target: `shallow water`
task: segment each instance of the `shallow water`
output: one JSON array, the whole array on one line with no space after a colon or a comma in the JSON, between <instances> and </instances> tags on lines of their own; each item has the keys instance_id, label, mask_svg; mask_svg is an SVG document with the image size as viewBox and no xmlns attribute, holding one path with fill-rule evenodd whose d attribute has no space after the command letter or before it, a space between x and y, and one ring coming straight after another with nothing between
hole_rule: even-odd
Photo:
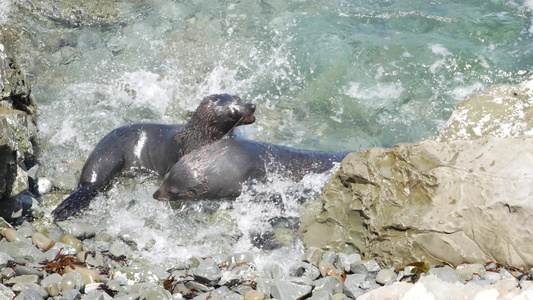
<instances>
[{"instance_id":1,"label":"shallow water","mask_svg":"<svg viewBox=\"0 0 533 300\"><path fill-rule=\"evenodd\" d=\"M92 148L103 135L117 126L138 122L183 123L202 98L208 94L224 92L240 95L243 99L257 104L257 123L240 129L238 133L248 138L305 149L337 151L358 150L374 146L390 146L400 142L415 142L434 137L451 113L455 104L469 94L494 84L520 82L530 77L533 64L533 5L532 1L293 1L176 1L168 0L107 2L95 8L88 4L79 12L73 2L63 1L61 7L52 7L52 1L5 0L0 2L0 21L18 29L19 61L38 101L41 148L41 175L52 180L62 175L78 176L80 167ZM174 210L150 198L159 183L137 179L137 184L120 181L105 195L100 196L86 217L95 218L119 237L128 231L144 228L136 240L149 261L158 262L213 252L255 252L259 256L277 255L289 259L302 251L299 242L271 254L260 251L239 234L247 235L260 223L266 231L272 224L266 220L277 217L296 218L299 195L294 184L274 179L260 191L248 192L227 211L238 223L233 236L225 236L210 221L214 213L201 203ZM273 208L261 201L250 201L279 188L284 209ZM317 176L306 183L319 191L329 177ZM221 247L220 238L231 242Z\"/></svg>"}]
</instances>

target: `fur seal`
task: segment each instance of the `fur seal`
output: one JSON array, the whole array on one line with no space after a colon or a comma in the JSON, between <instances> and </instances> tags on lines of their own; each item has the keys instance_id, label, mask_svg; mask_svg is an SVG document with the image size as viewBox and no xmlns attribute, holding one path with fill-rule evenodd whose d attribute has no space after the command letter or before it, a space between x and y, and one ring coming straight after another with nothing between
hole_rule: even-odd
<instances>
[{"instance_id":1,"label":"fur seal","mask_svg":"<svg viewBox=\"0 0 533 300\"><path fill-rule=\"evenodd\" d=\"M241 194L242 184L248 180L264 180L268 168L273 167L283 175L298 181L302 179L304 175L311 172L322 173L332 168L335 162L340 162L348 153L335 153L302 151L270 144L241 139L225 139L210 144L193 151L179 160L165 176L162 185L152 196L156 199L162 201L205 199L215 200L220 199L236 198Z\"/></svg>"},{"instance_id":2,"label":"fur seal","mask_svg":"<svg viewBox=\"0 0 533 300\"><path fill-rule=\"evenodd\" d=\"M57 206L52 213L55 221L60 221L78 213L89 205L91 199L99 192L106 188L114 177L120 174L127 175L143 172L151 173L162 177L182 156L198 148L231 135L234 128L239 125L252 124L255 120L254 113L256 105L249 103L244 103L239 97L226 94L218 94L205 97L193 114L190 121L185 125L143 124L135 124L117 128L106 135L96 146L88 158L82 170L79 182L79 188Z\"/></svg>"}]
</instances>

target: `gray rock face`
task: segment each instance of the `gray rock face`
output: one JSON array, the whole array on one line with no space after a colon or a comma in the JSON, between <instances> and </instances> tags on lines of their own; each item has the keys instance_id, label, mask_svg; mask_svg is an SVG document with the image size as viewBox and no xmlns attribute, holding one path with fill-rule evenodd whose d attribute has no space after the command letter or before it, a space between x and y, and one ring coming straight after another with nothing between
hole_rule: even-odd
<instances>
[{"instance_id":1,"label":"gray rock face","mask_svg":"<svg viewBox=\"0 0 533 300\"><path fill-rule=\"evenodd\" d=\"M475 140L446 140L457 138L459 133L470 130L459 126L455 135L449 125L441 137L441 141L426 141L415 144L400 144L389 149L375 148L348 155L322 194L322 206L310 205L304 206L301 215L300 235L307 247L315 247L347 253L362 253L366 259L373 258L383 266L396 267L416 261L425 261L431 264L447 263L456 266L463 262L482 263L492 259L506 265L529 268L533 265L533 237L529 234L533 229L533 223L529 222L533 211L531 187L533 183L533 137L507 138L509 132L522 133L530 132L533 128L518 121L514 123L506 115L509 111L503 110L501 116L487 114L489 119L499 125L489 129L484 122L480 132L484 137L464 135ZM533 102L532 80L516 87L515 101L523 101L515 106L517 115L527 115ZM509 88L492 88L487 92L492 98L495 106L506 97L494 91L509 93ZM472 109L487 110L482 106L472 105ZM476 125L470 124L472 132L477 132ZM466 111L477 116L482 112ZM505 133L500 131L502 127L506 128ZM484 102L489 102L484 95Z\"/></svg>"},{"instance_id":2,"label":"gray rock face","mask_svg":"<svg viewBox=\"0 0 533 300\"><path fill-rule=\"evenodd\" d=\"M0 211L0 216L9 219L15 219L19 217L18 212L23 212L23 205L19 199L12 198L29 190L29 176L27 172L27 166L34 163L35 157L35 142L37 137L36 116L36 106L34 98L30 94L28 85L16 61L12 46L15 40L12 33L5 26L0 26L0 193L2 204ZM25 214L31 214L31 210L26 209Z\"/></svg>"}]
</instances>

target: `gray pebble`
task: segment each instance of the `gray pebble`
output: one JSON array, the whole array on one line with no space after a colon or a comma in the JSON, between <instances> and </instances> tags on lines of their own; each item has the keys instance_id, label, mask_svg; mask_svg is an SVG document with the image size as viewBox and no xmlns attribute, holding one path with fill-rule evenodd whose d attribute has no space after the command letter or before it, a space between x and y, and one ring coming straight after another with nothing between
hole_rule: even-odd
<instances>
[{"instance_id":1,"label":"gray pebble","mask_svg":"<svg viewBox=\"0 0 533 300\"><path fill-rule=\"evenodd\" d=\"M16 275L14 270L11 268L4 268L3 270L2 268L1 274L3 277L8 278L14 277Z\"/></svg>"},{"instance_id":2,"label":"gray pebble","mask_svg":"<svg viewBox=\"0 0 533 300\"><path fill-rule=\"evenodd\" d=\"M39 279L40 278L36 275L19 275L21 276L16 276L6 281L5 283L9 284L24 283L37 283Z\"/></svg>"},{"instance_id":3,"label":"gray pebble","mask_svg":"<svg viewBox=\"0 0 533 300\"><path fill-rule=\"evenodd\" d=\"M500 273L492 272L488 271L490 272L485 272L483 279L487 280L493 284L497 281L502 279L502 275Z\"/></svg>"},{"instance_id":4,"label":"gray pebble","mask_svg":"<svg viewBox=\"0 0 533 300\"><path fill-rule=\"evenodd\" d=\"M190 281L185 284L185 285L188 289L195 290L197 290L201 292L206 292L214 290L214 288L210 287L207 286L201 283L194 281Z\"/></svg>"},{"instance_id":5,"label":"gray pebble","mask_svg":"<svg viewBox=\"0 0 533 300\"><path fill-rule=\"evenodd\" d=\"M42 297L48 297L48 294L45 289L36 283L17 283L12 286L12 290L15 292L31 291L35 291Z\"/></svg>"},{"instance_id":6,"label":"gray pebble","mask_svg":"<svg viewBox=\"0 0 533 300\"><path fill-rule=\"evenodd\" d=\"M373 259L368 261L363 261L362 264L366 267L369 272L377 272L381 270L381 268L377 262L377 261Z\"/></svg>"},{"instance_id":7,"label":"gray pebble","mask_svg":"<svg viewBox=\"0 0 533 300\"><path fill-rule=\"evenodd\" d=\"M66 290L63 290L61 293L64 298L71 300L77 299L81 299L81 294L79 290L75 289L70 289Z\"/></svg>"},{"instance_id":8,"label":"gray pebble","mask_svg":"<svg viewBox=\"0 0 533 300\"><path fill-rule=\"evenodd\" d=\"M322 255L322 261L326 261L333 265L335 264L337 255L336 253L332 251L328 251Z\"/></svg>"},{"instance_id":9,"label":"gray pebble","mask_svg":"<svg viewBox=\"0 0 533 300\"><path fill-rule=\"evenodd\" d=\"M69 273L64 275L61 281L61 286L63 291L73 289L80 291L84 289L85 287L85 280L82 274L76 271L73 271Z\"/></svg>"},{"instance_id":10,"label":"gray pebble","mask_svg":"<svg viewBox=\"0 0 533 300\"><path fill-rule=\"evenodd\" d=\"M28 289L30 290L25 290L21 292L20 293L17 297L13 298L16 300L38 300L45 299L43 298L48 296L49 295L43 296L38 292L39 291Z\"/></svg>"},{"instance_id":11,"label":"gray pebble","mask_svg":"<svg viewBox=\"0 0 533 300\"><path fill-rule=\"evenodd\" d=\"M43 277L44 273L34 268L28 266L16 265L14 268L15 273L19 276L22 275L35 275L39 277Z\"/></svg>"},{"instance_id":12,"label":"gray pebble","mask_svg":"<svg viewBox=\"0 0 533 300\"><path fill-rule=\"evenodd\" d=\"M350 272L354 274L358 274L365 275L365 276L369 274L369 271L365 265L360 262L355 262L350 265Z\"/></svg>"},{"instance_id":13,"label":"gray pebble","mask_svg":"<svg viewBox=\"0 0 533 300\"><path fill-rule=\"evenodd\" d=\"M22 261L37 263L46 260L45 254L35 247L28 241L22 242L8 242L3 239L0 243L0 249L5 253L9 255L15 259L20 258L24 260Z\"/></svg>"},{"instance_id":14,"label":"gray pebble","mask_svg":"<svg viewBox=\"0 0 533 300\"><path fill-rule=\"evenodd\" d=\"M327 292L328 291L320 291L316 293L313 290L313 295L309 298L306 300L331 300L333 299L332 294Z\"/></svg>"},{"instance_id":15,"label":"gray pebble","mask_svg":"<svg viewBox=\"0 0 533 300\"><path fill-rule=\"evenodd\" d=\"M136 300L140 299L140 295L138 294L132 293L134 294L130 294L118 296L114 297L115 300Z\"/></svg>"},{"instance_id":16,"label":"gray pebble","mask_svg":"<svg viewBox=\"0 0 533 300\"><path fill-rule=\"evenodd\" d=\"M363 294L364 292L360 287L360 285L364 283L366 276L365 274L350 274L349 276L348 274L344 283L344 291L343 291L347 296L352 298L356 298Z\"/></svg>"},{"instance_id":17,"label":"gray pebble","mask_svg":"<svg viewBox=\"0 0 533 300\"><path fill-rule=\"evenodd\" d=\"M323 259L322 258L324 251L316 247L310 247L306 253L304 254L303 261L312 264L313 266L318 267L319 262Z\"/></svg>"},{"instance_id":18,"label":"gray pebble","mask_svg":"<svg viewBox=\"0 0 533 300\"><path fill-rule=\"evenodd\" d=\"M396 273L391 269L381 269L377 274L375 279L378 284L383 285L391 284L395 281L396 277Z\"/></svg>"},{"instance_id":19,"label":"gray pebble","mask_svg":"<svg viewBox=\"0 0 533 300\"><path fill-rule=\"evenodd\" d=\"M430 268L429 273L430 275L434 275L436 276L443 281L455 284L459 283L461 284L465 283L465 281L456 271L456 270L446 265L447 266L436 268Z\"/></svg>"},{"instance_id":20,"label":"gray pebble","mask_svg":"<svg viewBox=\"0 0 533 300\"><path fill-rule=\"evenodd\" d=\"M45 287L51 284L56 283L60 283L62 279L62 276L56 273L54 273L42 279L40 283L41 285L41 286Z\"/></svg>"},{"instance_id":21,"label":"gray pebble","mask_svg":"<svg viewBox=\"0 0 533 300\"><path fill-rule=\"evenodd\" d=\"M312 286L301 285L281 280L275 280L271 290L271 294L274 298L281 299L296 299L301 298L311 293L312 290Z\"/></svg>"},{"instance_id":22,"label":"gray pebble","mask_svg":"<svg viewBox=\"0 0 533 300\"><path fill-rule=\"evenodd\" d=\"M290 276L299 277L305 277L310 279L313 280L317 279L321 274L318 268L309 263L303 262L299 262L291 267L289 270L289 274Z\"/></svg>"},{"instance_id":23,"label":"gray pebble","mask_svg":"<svg viewBox=\"0 0 533 300\"><path fill-rule=\"evenodd\" d=\"M14 260L13 257L8 254L4 252L0 252L0 269L2 269L6 267L9 262Z\"/></svg>"},{"instance_id":24,"label":"gray pebble","mask_svg":"<svg viewBox=\"0 0 533 300\"><path fill-rule=\"evenodd\" d=\"M333 294L342 293L343 291L343 284L337 277L333 277L329 276L317 280L313 282L314 287L313 294L322 292L323 291L327 292L329 294Z\"/></svg>"},{"instance_id":25,"label":"gray pebble","mask_svg":"<svg viewBox=\"0 0 533 300\"><path fill-rule=\"evenodd\" d=\"M213 285L217 283L221 278L222 274L220 269L219 269L218 265L213 258L208 258L200 261L200 265L194 270L193 269L193 274L196 279L201 282L206 283Z\"/></svg>"}]
</instances>

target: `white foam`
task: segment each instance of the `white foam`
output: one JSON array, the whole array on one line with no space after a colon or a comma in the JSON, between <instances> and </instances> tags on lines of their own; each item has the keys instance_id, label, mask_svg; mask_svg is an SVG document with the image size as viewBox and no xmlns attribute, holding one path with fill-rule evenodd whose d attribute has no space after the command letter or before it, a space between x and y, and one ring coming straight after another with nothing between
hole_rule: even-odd
<instances>
[{"instance_id":1,"label":"white foam","mask_svg":"<svg viewBox=\"0 0 533 300\"><path fill-rule=\"evenodd\" d=\"M432 52L439 55L445 56L452 55L452 53L445 48L442 44L433 44L429 46Z\"/></svg>"},{"instance_id":2,"label":"white foam","mask_svg":"<svg viewBox=\"0 0 533 300\"><path fill-rule=\"evenodd\" d=\"M0 24L5 24L9 15L11 11L11 1L0 1Z\"/></svg>"},{"instance_id":3,"label":"white foam","mask_svg":"<svg viewBox=\"0 0 533 300\"><path fill-rule=\"evenodd\" d=\"M344 87L344 94L348 96L356 99L373 100L378 99L385 100L398 99L404 90L402 84L398 82L379 82L372 86L367 87L363 87L360 82L351 82L348 87ZM368 101L367 104L373 107L381 106L386 102L382 101Z\"/></svg>"}]
</instances>

